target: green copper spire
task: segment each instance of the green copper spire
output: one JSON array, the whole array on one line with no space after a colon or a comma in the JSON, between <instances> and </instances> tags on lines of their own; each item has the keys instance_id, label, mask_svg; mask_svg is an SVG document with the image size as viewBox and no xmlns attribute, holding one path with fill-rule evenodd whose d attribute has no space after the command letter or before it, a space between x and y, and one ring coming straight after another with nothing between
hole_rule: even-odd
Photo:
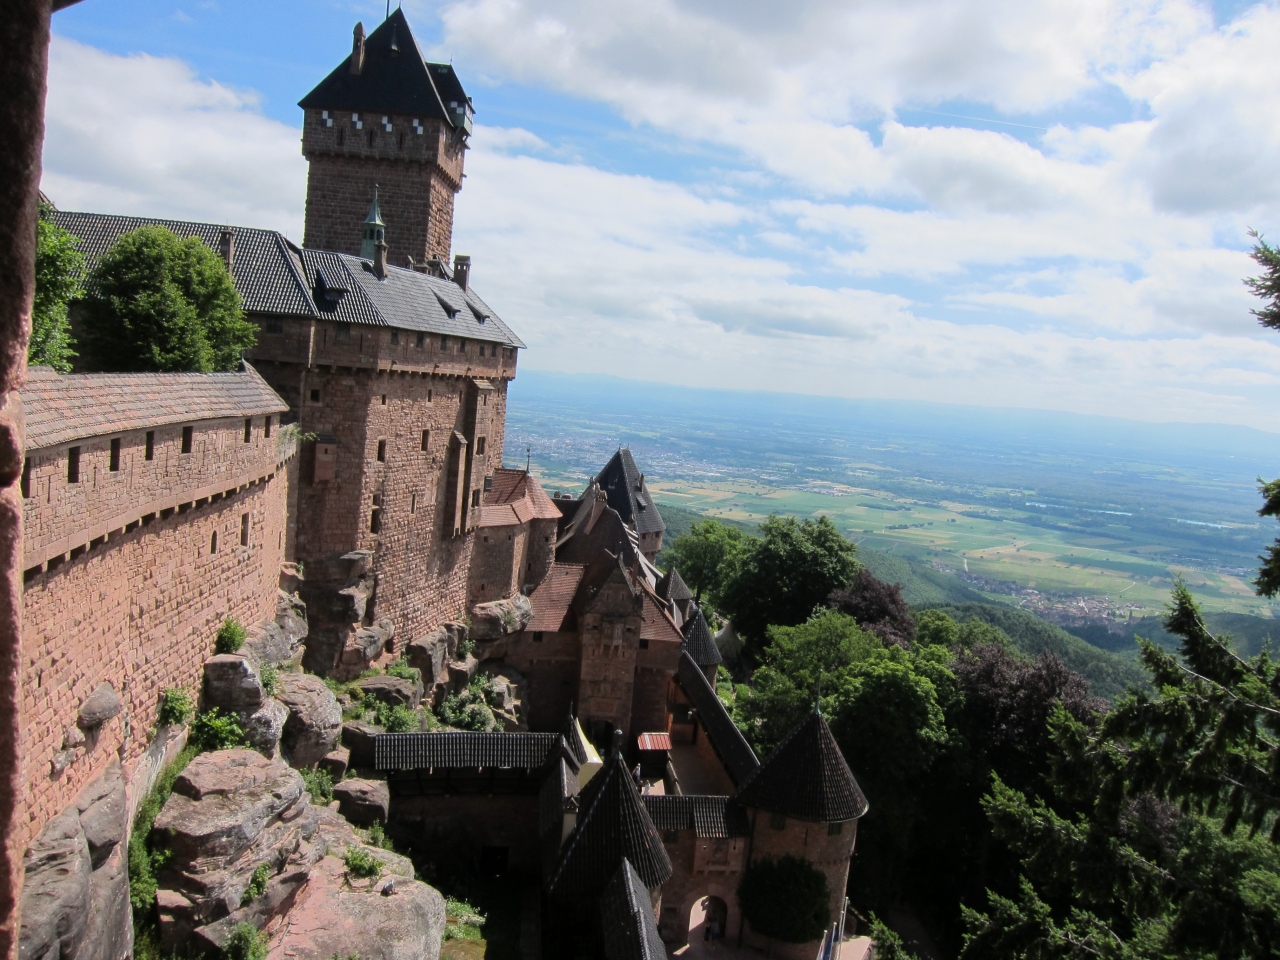
<instances>
[{"instance_id":1,"label":"green copper spire","mask_svg":"<svg viewBox=\"0 0 1280 960\"><path fill-rule=\"evenodd\" d=\"M376 185L375 186L374 198L370 210L363 223L363 233L361 251L361 258L370 261L374 260L377 244L385 241L385 225L381 218Z\"/></svg>"}]
</instances>

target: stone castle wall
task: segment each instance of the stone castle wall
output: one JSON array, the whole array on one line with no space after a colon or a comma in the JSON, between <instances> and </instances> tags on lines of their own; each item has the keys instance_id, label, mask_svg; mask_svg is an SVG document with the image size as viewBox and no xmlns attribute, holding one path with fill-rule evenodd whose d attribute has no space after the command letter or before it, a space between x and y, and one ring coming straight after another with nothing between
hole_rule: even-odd
<instances>
[{"instance_id":1,"label":"stone castle wall","mask_svg":"<svg viewBox=\"0 0 1280 960\"><path fill-rule=\"evenodd\" d=\"M213 651L214 636L221 621L231 615L247 625L275 616L279 570L284 557L288 463L276 462L260 481L149 521L47 571L30 576L25 586L21 737L26 786L25 821L21 826L24 844L51 818L68 805L84 785L101 774L116 755L129 765L144 752L151 737L161 692L173 686L199 691L202 663ZM95 730L84 732L84 746L74 748L79 707L102 683L111 683L125 710Z\"/></svg>"}]
</instances>

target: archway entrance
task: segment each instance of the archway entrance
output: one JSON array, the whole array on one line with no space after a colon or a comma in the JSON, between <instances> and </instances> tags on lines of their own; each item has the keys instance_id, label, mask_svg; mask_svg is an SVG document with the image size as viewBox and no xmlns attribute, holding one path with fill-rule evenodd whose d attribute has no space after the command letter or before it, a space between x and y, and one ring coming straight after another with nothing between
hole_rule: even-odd
<instances>
[{"instance_id":1,"label":"archway entrance","mask_svg":"<svg viewBox=\"0 0 1280 960\"><path fill-rule=\"evenodd\" d=\"M692 950L707 949L714 949L724 937L727 924L728 910L726 902L720 897L713 895L707 895L695 900L690 910L688 942Z\"/></svg>"}]
</instances>

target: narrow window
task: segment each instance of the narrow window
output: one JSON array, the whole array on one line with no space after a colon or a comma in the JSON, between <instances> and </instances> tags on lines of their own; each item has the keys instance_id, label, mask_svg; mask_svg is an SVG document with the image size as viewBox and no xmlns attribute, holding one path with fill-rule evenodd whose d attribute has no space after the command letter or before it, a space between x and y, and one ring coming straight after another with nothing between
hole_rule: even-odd
<instances>
[{"instance_id":1,"label":"narrow window","mask_svg":"<svg viewBox=\"0 0 1280 960\"><path fill-rule=\"evenodd\" d=\"M338 128L337 133L337 145L340 147L344 145L344 134L345 132L343 128Z\"/></svg>"},{"instance_id":2,"label":"narrow window","mask_svg":"<svg viewBox=\"0 0 1280 960\"><path fill-rule=\"evenodd\" d=\"M112 472L118 472L120 468L120 458L121 442L120 438L113 438L110 442L109 469Z\"/></svg>"},{"instance_id":3,"label":"narrow window","mask_svg":"<svg viewBox=\"0 0 1280 960\"><path fill-rule=\"evenodd\" d=\"M193 444L193 426L183 426L182 433L181 452L185 454L192 452Z\"/></svg>"},{"instance_id":4,"label":"narrow window","mask_svg":"<svg viewBox=\"0 0 1280 960\"><path fill-rule=\"evenodd\" d=\"M484 482L484 488L485 492L491 491L493 487L493 476L486 476Z\"/></svg>"},{"instance_id":5,"label":"narrow window","mask_svg":"<svg viewBox=\"0 0 1280 960\"><path fill-rule=\"evenodd\" d=\"M21 493L23 498L30 498L30 489L31 459L25 457L21 481Z\"/></svg>"},{"instance_id":6,"label":"narrow window","mask_svg":"<svg viewBox=\"0 0 1280 960\"><path fill-rule=\"evenodd\" d=\"M264 418L264 438L270 438L272 426L272 417L269 415Z\"/></svg>"},{"instance_id":7,"label":"narrow window","mask_svg":"<svg viewBox=\"0 0 1280 960\"><path fill-rule=\"evenodd\" d=\"M482 436L477 439L476 446L476 455L479 456L484 455L486 450L486 438Z\"/></svg>"},{"instance_id":8,"label":"narrow window","mask_svg":"<svg viewBox=\"0 0 1280 960\"><path fill-rule=\"evenodd\" d=\"M474 508L478 508L480 505L481 490L472 490L471 505Z\"/></svg>"},{"instance_id":9,"label":"narrow window","mask_svg":"<svg viewBox=\"0 0 1280 960\"><path fill-rule=\"evenodd\" d=\"M150 461L154 459L154 449L155 431L147 431L145 437L145 450L144 454L145 460Z\"/></svg>"},{"instance_id":10,"label":"narrow window","mask_svg":"<svg viewBox=\"0 0 1280 960\"><path fill-rule=\"evenodd\" d=\"M427 401L430 402L428 403L432 402L433 392L430 388L428 391Z\"/></svg>"},{"instance_id":11,"label":"narrow window","mask_svg":"<svg viewBox=\"0 0 1280 960\"><path fill-rule=\"evenodd\" d=\"M241 546L249 546L250 513L244 513L241 518L240 541Z\"/></svg>"},{"instance_id":12,"label":"narrow window","mask_svg":"<svg viewBox=\"0 0 1280 960\"><path fill-rule=\"evenodd\" d=\"M367 143L368 147L373 148L374 133L375 132L371 127L367 133Z\"/></svg>"},{"instance_id":13,"label":"narrow window","mask_svg":"<svg viewBox=\"0 0 1280 960\"><path fill-rule=\"evenodd\" d=\"M416 494L411 494L410 512L411 514L416 513L416 504L417 498Z\"/></svg>"},{"instance_id":14,"label":"narrow window","mask_svg":"<svg viewBox=\"0 0 1280 960\"><path fill-rule=\"evenodd\" d=\"M252 422L251 418L246 418L244 422L244 443L250 443L252 439Z\"/></svg>"},{"instance_id":15,"label":"narrow window","mask_svg":"<svg viewBox=\"0 0 1280 960\"><path fill-rule=\"evenodd\" d=\"M386 440L379 440L377 444L377 449L376 458L378 462L385 462L386 458Z\"/></svg>"},{"instance_id":16,"label":"narrow window","mask_svg":"<svg viewBox=\"0 0 1280 960\"><path fill-rule=\"evenodd\" d=\"M381 525L381 512L380 508L375 506L371 511L370 528L370 533L375 534L380 533Z\"/></svg>"},{"instance_id":17,"label":"narrow window","mask_svg":"<svg viewBox=\"0 0 1280 960\"><path fill-rule=\"evenodd\" d=\"M841 835L843 823L839 822L833 822L828 824L828 835L832 836Z\"/></svg>"},{"instance_id":18,"label":"narrow window","mask_svg":"<svg viewBox=\"0 0 1280 960\"><path fill-rule=\"evenodd\" d=\"M783 830L786 825L786 819L785 815L779 814L773 814L771 817L771 828L775 830Z\"/></svg>"},{"instance_id":19,"label":"narrow window","mask_svg":"<svg viewBox=\"0 0 1280 960\"><path fill-rule=\"evenodd\" d=\"M419 332L416 338L416 348L420 349L424 347L425 343L425 333Z\"/></svg>"},{"instance_id":20,"label":"narrow window","mask_svg":"<svg viewBox=\"0 0 1280 960\"><path fill-rule=\"evenodd\" d=\"M398 330L392 330L391 332L390 341L392 345L398 345L400 342L400 336Z\"/></svg>"},{"instance_id":21,"label":"narrow window","mask_svg":"<svg viewBox=\"0 0 1280 960\"><path fill-rule=\"evenodd\" d=\"M67 475L69 484L77 484L80 480L80 455L81 449L78 445L68 449L68 471Z\"/></svg>"},{"instance_id":22,"label":"narrow window","mask_svg":"<svg viewBox=\"0 0 1280 960\"><path fill-rule=\"evenodd\" d=\"M381 405L386 405L387 403L387 395L382 393L381 398Z\"/></svg>"},{"instance_id":23,"label":"narrow window","mask_svg":"<svg viewBox=\"0 0 1280 960\"><path fill-rule=\"evenodd\" d=\"M346 323L340 323L336 325L335 340L339 342L346 342L350 340L351 334L350 324Z\"/></svg>"},{"instance_id":24,"label":"narrow window","mask_svg":"<svg viewBox=\"0 0 1280 960\"><path fill-rule=\"evenodd\" d=\"M421 450L425 452L429 451L430 430L423 430L422 433L421 446Z\"/></svg>"},{"instance_id":25,"label":"narrow window","mask_svg":"<svg viewBox=\"0 0 1280 960\"><path fill-rule=\"evenodd\" d=\"M440 351L447 351L448 347L448 338L442 335L440 342Z\"/></svg>"},{"instance_id":26,"label":"narrow window","mask_svg":"<svg viewBox=\"0 0 1280 960\"><path fill-rule=\"evenodd\" d=\"M316 403L320 402L320 389L312 389L310 392L310 396L311 402Z\"/></svg>"},{"instance_id":27,"label":"narrow window","mask_svg":"<svg viewBox=\"0 0 1280 960\"><path fill-rule=\"evenodd\" d=\"M216 554L218 547L218 535L216 531L211 534L210 545L210 554Z\"/></svg>"},{"instance_id":28,"label":"narrow window","mask_svg":"<svg viewBox=\"0 0 1280 960\"><path fill-rule=\"evenodd\" d=\"M268 334L283 334L283 322L278 319L270 319L266 321L265 329Z\"/></svg>"},{"instance_id":29,"label":"narrow window","mask_svg":"<svg viewBox=\"0 0 1280 960\"><path fill-rule=\"evenodd\" d=\"M543 642L544 638L544 634L543 631L534 631L533 636L533 642Z\"/></svg>"},{"instance_id":30,"label":"narrow window","mask_svg":"<svg viewBox=\"0 0 1280 960\"><path fill-rule=\"evenodd\" d=\"M467 342L465 338L459 340L458 352L465 353L467 348Z\"/></svg>"}]
</instances>

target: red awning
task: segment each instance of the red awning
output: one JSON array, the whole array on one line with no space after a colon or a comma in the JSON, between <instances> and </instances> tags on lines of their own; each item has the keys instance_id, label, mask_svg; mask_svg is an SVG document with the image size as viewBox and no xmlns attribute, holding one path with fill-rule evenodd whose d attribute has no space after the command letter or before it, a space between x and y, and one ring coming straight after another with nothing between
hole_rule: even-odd
<instances>
[{"instance_id":1,"label":"red awning","mask_svg":"<svg viewBox=\"0 0 1280 960\"><path fill-rule=\"evenodd\" d=\"M659 733L643 733L638 738L638 748L642 751L670 751L672 746L670 735L664 732Z\"/></svg>"}]
</instances>

